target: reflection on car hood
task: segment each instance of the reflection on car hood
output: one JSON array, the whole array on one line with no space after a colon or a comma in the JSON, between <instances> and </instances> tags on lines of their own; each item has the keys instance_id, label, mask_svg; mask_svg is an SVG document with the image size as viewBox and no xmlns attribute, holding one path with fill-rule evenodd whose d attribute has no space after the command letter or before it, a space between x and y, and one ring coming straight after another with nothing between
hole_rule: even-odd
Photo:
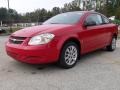
<instances>
[{"instance_id":1,"label":"reflection on car hood","mask_svg":"<svg viewBox=\"0 0 120 90\"><path fill-rule=\"evenodd\" d=\"M59 30L65 28L73 26L71 25L57 24L51 24L47 25L41 25L27 28L23 29L20 30L15 32L16 33L11 34L14 36L27 37L31 37L37 34L46 33L54 33L54 31Z\"/></svg>"}]
</instances>

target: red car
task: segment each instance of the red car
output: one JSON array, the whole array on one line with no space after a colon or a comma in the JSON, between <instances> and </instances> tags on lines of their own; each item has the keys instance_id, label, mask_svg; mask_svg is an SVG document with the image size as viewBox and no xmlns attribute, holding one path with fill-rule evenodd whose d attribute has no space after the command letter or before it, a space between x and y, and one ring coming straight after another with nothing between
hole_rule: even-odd
<instances>
[{"instance_id":1,"label":"red car","mask_svg":"<svg viewBox=\"0 0 120 90\"><path fill-rule=\"evenodd\" d=\"M38 26L26 28L18 31L14 33L9 37L9 41L6 44L6 50L8 55L17 60L21 62L23 62L31 64L43 64L47 63L58 62L61 67L66 68L70 68L74 66L79 59L81 55L101 48L105 48L105 46L108 51L114 51L116 48L116 43L118 31L118 26L110 22L108 18L107 18L103 15L99 13L90 11L78 11L74 12L70 12L57 15L44 22L43 24Z\"/></svg>"}]
</instances>

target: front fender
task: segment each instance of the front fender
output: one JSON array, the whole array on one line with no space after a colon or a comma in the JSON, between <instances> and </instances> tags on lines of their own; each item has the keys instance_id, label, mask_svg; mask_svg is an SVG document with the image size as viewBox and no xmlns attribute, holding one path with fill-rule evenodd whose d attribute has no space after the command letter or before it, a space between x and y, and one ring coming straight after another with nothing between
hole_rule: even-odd
<instances>
[{"instance_id":1,"label":"front fender","mask_svg":"<svg viewBox=\"0 0 120 90\"><path fill-rule=\"evenodd\" d=\"M57 45L57 47L59 50L60 52L63 46L67 41L71 39L75 39L79 41L80 44L80 40L78 35L74 34L72 35L66 35L63 37L59 37L60 39Z\"/></svg>"}]
</instances>

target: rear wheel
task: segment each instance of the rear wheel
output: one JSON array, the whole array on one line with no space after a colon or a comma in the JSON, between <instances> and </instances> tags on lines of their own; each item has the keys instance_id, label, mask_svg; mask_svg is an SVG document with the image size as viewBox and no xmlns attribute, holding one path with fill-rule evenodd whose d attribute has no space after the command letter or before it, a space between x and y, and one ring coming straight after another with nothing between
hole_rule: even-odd
<instances>
[{"instance_id":1,"label":"rear wheel","mask_svg":"<svg viewBox=\"0 0 120 90\"><path fill-rule=\"evenodd\" d=\"M76 63L78 59L79 55L79 48L77 44L73 42L69 42L65 44L61 52L59 63L59 65L63 68L67 68L65 69L72 68L74 66L75 66Z\"/></svg>"},{"instance_id":2,"label":"rear wheel","mask_svg":"<svg viewBox=\"0 0 120 90\"><path fill-rule=\"evenodd\" d=\"M114 51L116 48L116 39L117 38L113 37L110 45L106 47L108 51Z\"/></svg>"}]
</instances>

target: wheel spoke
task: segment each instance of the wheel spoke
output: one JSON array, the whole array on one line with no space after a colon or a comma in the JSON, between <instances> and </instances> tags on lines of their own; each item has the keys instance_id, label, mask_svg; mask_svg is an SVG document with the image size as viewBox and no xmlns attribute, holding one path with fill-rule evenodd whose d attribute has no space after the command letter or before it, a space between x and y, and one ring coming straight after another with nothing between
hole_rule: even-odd
<instances>
[{"instance_id":1,"label":"wheel spoke","mask_svg":"<svg viewBox=\"0 0 120 90\"><path fill-rule=\"evenodd\" d=\"M65 60L66 64L71 65L73 65L76 61L78 56L77 52L77 48L74 46L70 46L66 49L65 54Z\"/></svg>"},{"instance_id":2,"label":"wheel spoke","mask_svg":"<svg viewBox=\"0 0 120 90\"><path fill-rule=\"evenodd\" d=\"M115 37L112 41L112 49L115 49L116 47L116 41Z\"/></svg>"}]
</instances>

